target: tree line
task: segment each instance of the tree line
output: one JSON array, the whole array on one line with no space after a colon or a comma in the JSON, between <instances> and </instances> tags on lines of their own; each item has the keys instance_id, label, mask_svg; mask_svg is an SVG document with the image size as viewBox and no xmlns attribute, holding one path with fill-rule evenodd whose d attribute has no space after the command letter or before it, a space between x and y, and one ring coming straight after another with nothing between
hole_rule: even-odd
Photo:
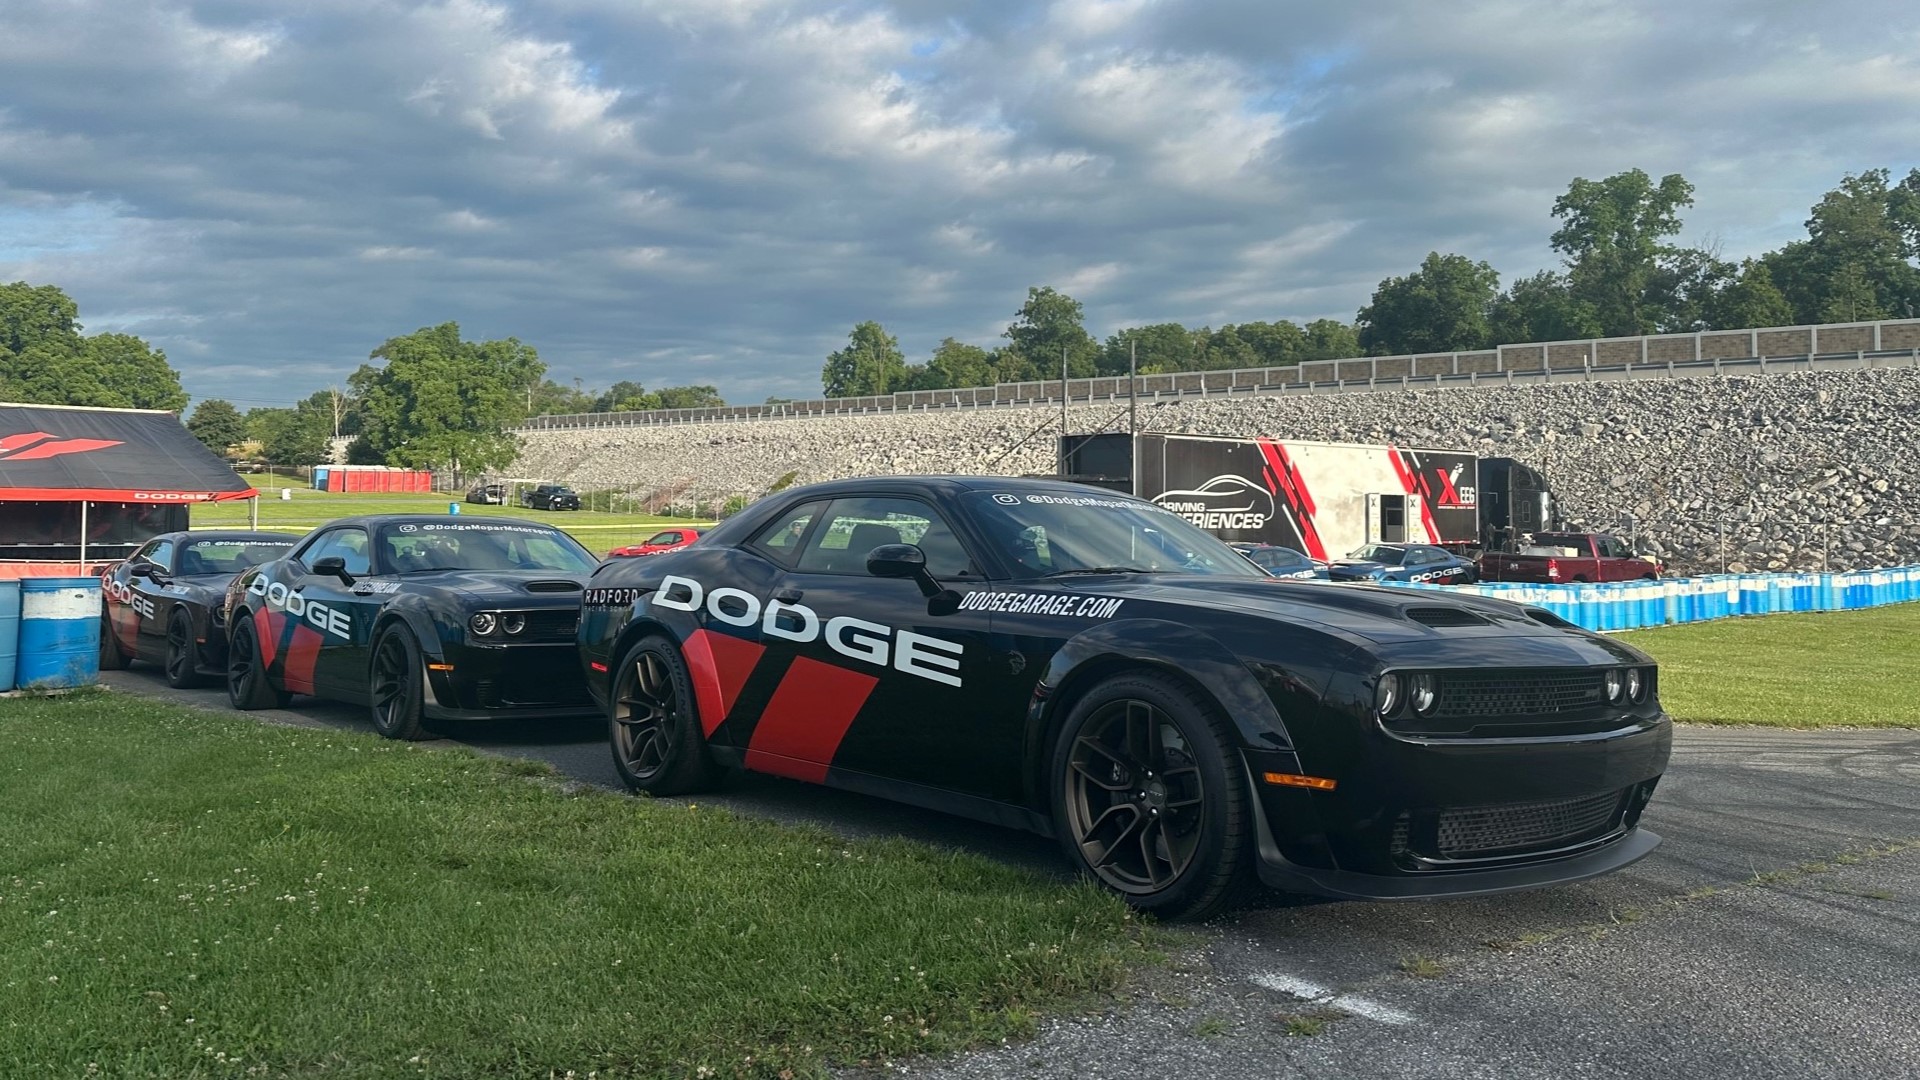
<instances>
[{"instance_id":1,"label":"tree line","mask_svg":"<svg viewBox=\"0 0 1920 1080\"><path fill-rule=\"evenodd\" d=\"M1125 328L1098 342L1084 329L1081 304L1049 287L1036 287L993 349L945 338L925 363L911 365L881 323L861 322L822 367L825 396L862 396L1060 378L1063 354L1069 376L1125 375L1131 348L1143 373L1287 366L1311 359L1469 351L1516 343L1914 317L1920 297L1920 168L1895 184L1886 168L1850 175L1811 208L1807 238L1735 264L1710 247L1683 247L1670 242L1682 229L1681 209L1693 206L1693 187L1680 173L1654 178L1634 169L1599 180L1576 178L1550 209L1559 226L1549 238L1563 265L1513 280L1503 291L1499 273L1486 261L1435 250L1410 274L1383 279L1350 325L1326 318L1302 326L1283 320L1191 329L1174 322Z\"/></svg>"}]
</instances>

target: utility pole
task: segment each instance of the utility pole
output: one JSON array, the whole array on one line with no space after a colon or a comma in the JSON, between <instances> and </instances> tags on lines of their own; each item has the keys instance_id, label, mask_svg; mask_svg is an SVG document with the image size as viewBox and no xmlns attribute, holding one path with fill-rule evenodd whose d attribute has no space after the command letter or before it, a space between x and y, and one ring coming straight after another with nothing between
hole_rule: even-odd
<instances>
[{"instance_id":1,"label":"utility pole","mask_svg":"<svg viewBox=\"0 0 1920 1080\"><path fill-rule=\"evenodd\" d=\"M1130 335L1129 340L1130 365L1129 370L1129 427L1130 441L1137 433L1137 340Z\"/></svg>"},{"instance_id":2,"label":"utility pole","mask_svg":"<svg viewBox=\"0 0 1920 1080\"><path fill-rule=\"evenodd\" d=\"M1061 406L1061 420L1060 437L1057 441L1057 465L1056 476L1065 477L1065 439L1068 433L1068 348L1063 344L1062 349L1061 378L1062 385Z\"/></svg>"}]
</instances>

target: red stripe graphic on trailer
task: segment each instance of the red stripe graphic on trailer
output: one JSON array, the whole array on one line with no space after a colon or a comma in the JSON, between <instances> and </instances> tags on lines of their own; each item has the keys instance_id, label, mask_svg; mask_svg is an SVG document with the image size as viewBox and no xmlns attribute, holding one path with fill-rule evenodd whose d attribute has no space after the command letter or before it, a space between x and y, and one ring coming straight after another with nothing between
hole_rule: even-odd
<instances>
[{"instance_id":1,"label":"red stripe graphic on trailer","mask_svg":"<svg viewBox=\"0 0 1920 1080\"><path fill-rule=\"evenodd\" d=\"M741 690L765 650L764 645L705 630L695 630L683 645L683 654L688 666L704 734L710 736L726 718L739 696Z\"/></svg>"},{"instance_id":2,"label":"red stripe graphic on trailer","mask_svg":"<svg viewBox=\"0 0 1920 1080\"><path fill-rule=\"evenodd\" d=\"M314 671L323 641L322 634L313 628L303 623L295 626L286 650L286 657L281 680L285 689L294 692L310 694L314 693Z\"/></svg>"},{"instance_id":3,"label":"red stripe graphic on trailer","mask_svg":"<svg viewBox=\"0 0 1920 1080\"><path fill-rule=\"evenodd\" d=\"M876 677L799 656L795 659L765 708L755 728L743 763L750 769L816 783L824 781L837 748L878 681Z\"/></svg>"},{"instance_id":4,"label":"red stripe graphic on trailer","mask_svg":"<svg viewBox=\"0 0 1920 1080\"><path fill-rule=\"evenodd\" d=\"M1324 561L1327 557L1324 543L1318 534L1314 519L1317 509L1303 478L1282 444L1272 440L1262 439L1257 441L1267 465L1266 472L1275 491L1286 500L1305 551L1311 557Z\"/></svg>"},{"instance_id":5,"label":"red stripe graphic on trailer","mask_svg":"<svg viewBox=\"0 0 1920 1080\"><path fill-rule=\"evenodd\" d=\"M1431 500L1420 477L1408 460L1412 452L1404 452L1388 446L1388 455L1406 494L1419 496L1419 501L1422 523L1427 535L1427 542L1438 543L1441 538L1431 512Z\"/></svg>"}]
</instances>

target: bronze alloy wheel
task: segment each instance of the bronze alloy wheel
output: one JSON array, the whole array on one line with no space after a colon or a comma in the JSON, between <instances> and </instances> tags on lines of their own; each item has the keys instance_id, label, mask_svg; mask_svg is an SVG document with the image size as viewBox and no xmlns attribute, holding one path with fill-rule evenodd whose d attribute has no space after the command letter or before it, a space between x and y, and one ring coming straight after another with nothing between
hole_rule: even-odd
<instances>
[{"instance_id":1,"label":"bronze alloy wheel","mask_svg":"<svg viewBox=\"0 0 1920 1080\"><path fill-rule=\"evenodd\" d=\"M656 776L666 764L672 751L676 728L680 722L675 681L659 653L639 649L622 672L612 710L614 751L634 779L643 782Z\"/></svg>"},{"instance_id":2,"label":"bronze alloy wheel","mask_svg":"<svg viewBox=\"0 0 1920 1080\"><path fill-rule=\"evenodd\" d=\"M1093 872L1109 886L1128 894L1156 892L1171 885L1187 870L1200 846L1205 798L1201 770L1177 724L1164 711L1147 701L1129 698L1111 701L1087 718L1071 748L1065 778L1064 806L1072 839Z\"/></svg>"}]
</instances>

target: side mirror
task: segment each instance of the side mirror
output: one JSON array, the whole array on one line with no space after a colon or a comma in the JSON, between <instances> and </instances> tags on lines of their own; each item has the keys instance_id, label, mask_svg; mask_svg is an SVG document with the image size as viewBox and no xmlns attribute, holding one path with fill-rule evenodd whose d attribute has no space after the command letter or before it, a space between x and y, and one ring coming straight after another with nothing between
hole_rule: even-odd
<instances>
[{"instance_id":1,"label":"side mirror","mask_svg":"<svg viewBox=\"0 0 1920 1080\"><path fill-rule=\"evenodd\" d=\"M941 598L946 592L927 569L924 552L914 544L887 544L875 548L868 554L866 565L870 575L885 578L909 578L915 580L924 596L933 599Z\"/></svg>"},{"instance_id":2,"label":"side mirror","mask_svg":"<svg viewBox=\"0 0 1920 1080\"><path fill-rule=\"evenodd\" d=\"M153 564L142 562L135 562L129 568L129 575L138 578L154 578L157 569Z\"/></svg>"},{"instance_id":3,"label":"side mirror","mask_svg":"<svg viewBox=\"0 0 1920 1080\"><path fill-rule=\"evenodd\" d=\"M354 583L354 579L348 572L343 558L336 556L321 558L312 566L312 573L317 576L330 576L338 578L342 583L350 586Z\"/></svg>"}]
</instances>

